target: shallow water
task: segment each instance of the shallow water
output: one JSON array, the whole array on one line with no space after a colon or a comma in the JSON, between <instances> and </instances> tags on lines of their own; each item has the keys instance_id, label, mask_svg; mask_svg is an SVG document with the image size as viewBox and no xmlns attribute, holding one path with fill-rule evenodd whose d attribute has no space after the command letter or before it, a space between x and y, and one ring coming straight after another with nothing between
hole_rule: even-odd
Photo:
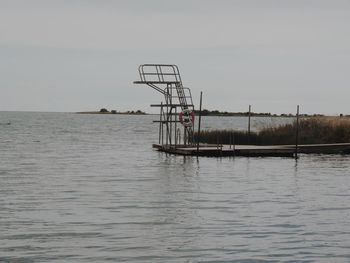
<instances>
[{"instance_id":1,"label":"shallow water","mask_svg":"<svg viewBox=\"0 0 350 263\"><path fill-rule=\"evenodd\" d=\"M175 156L157 152L151 149L151 144L157 141L157 126L152 123L155 116L96 115L81 115L65 113L36 113L0 112L0 262L236 262L350 262L350 226L349 181L350 157L338 155L302 155L298 161L287 158L202 158ZM223 121L244 129L247 120L243 118L203 119L206 127L217 126Z\"/></svg>"}]
</instances>

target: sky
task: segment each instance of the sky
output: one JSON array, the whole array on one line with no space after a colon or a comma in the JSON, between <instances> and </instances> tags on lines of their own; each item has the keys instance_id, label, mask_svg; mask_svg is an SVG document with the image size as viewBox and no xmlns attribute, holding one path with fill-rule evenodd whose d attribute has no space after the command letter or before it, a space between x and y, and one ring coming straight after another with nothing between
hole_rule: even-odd
<instances>
[{"instance_id":1,"label":"sky","mask_svg":"<svg viewBox=\"0 0 350 263\"><path fill-rule=\"evenodd\" d=\"M249 104L254 112L292 113L296 112L296 105L300 105L302 113L350 114L348 99L350 95L350 0L146 0L0 0L0 111L49 111L68 112L98 110L104 108L122 111L139 109L148 112L155 111L149 105L163 100L162 95L146 86L132 84L139 79L137 68L142 63L162 63L178 65L184 85L190 88L197 108L200 94L203 90L203 108L227 111L247 111Z\"/></svg>"}]
</instances>

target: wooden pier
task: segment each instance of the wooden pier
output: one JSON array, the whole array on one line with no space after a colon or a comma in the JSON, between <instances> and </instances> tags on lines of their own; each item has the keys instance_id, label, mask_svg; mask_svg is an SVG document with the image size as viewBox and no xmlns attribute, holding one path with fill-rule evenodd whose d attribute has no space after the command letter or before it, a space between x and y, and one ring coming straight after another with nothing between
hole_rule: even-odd
<instances>
[{"instance_id":1,"label":"wooden pier","mask_svg":"<svg viewBox=\"0 0 350 263\"><path fill-rule=\"evenodd\" d=\"M153 144L153 148L166 153L182 155L219 157L224 156L255 156L262 157L266 156L287 157L293 157L298 158L298 153L331 154L350 154L350 143L322 144L299 145L299 106L297 106L296 123L295 145L277 145L267 146L247 145L197 144L194 137L195 125L195 110L192 97L191 90L183 85L179 70L176 65L166 64L143 64L138 67L140 80L133 82L136 84L142 84L150 87L164 96L164 103L150 105L160 108L159 120L153 121L159 124L159 131L158 144ZM197 135L200 139L201 114L202 106L202 93L201 91ZM251 107L249 104L248 129L248 134L250 134L250 125ZM248 145L250 140L248 138Z\"/></svg>"},{"instance_id":2,"label":"wooden pier","mask_svg":"<svg viewBox=\"0 0 350 263\"><path fill-rule=\"evenodd\" d=\"M167 145L153 144L153 148L163 152L174 154L189 156L225 157L229 156L266 157L295 157L296 150L295 145L281 145L267 146L245 145L220 145L200 144L197 150L197 146L181 145ZM350 154L350 143L338 143L336 144L318 144L298 145L297 153L314 154Z\"/></svg>"}]
</instances>

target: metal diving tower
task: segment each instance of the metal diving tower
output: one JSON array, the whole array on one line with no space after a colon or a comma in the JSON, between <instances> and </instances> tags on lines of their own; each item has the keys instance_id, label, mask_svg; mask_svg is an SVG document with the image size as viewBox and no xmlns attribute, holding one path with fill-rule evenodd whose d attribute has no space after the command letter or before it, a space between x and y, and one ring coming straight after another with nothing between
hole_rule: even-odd
<instances>
[{"instance_id":1,"label":"metal diving tower","mask_svg":"<svg viewBox=\"0 0 350 263\"><path fill-rule=\"evenodd\" d=\"M150 107L160 107L160 119L153 122L159 122L159 145L173 147L189 145L193 145L194 143L193 137L195 113L192 97L190 89L183 86L179 70L176 65L160 64L143 64L138 67L140 79L139 81L134 81L134 84L145 84L164 95L164 101L159 104L154 104Z\"/></svg>"}]
</instances>

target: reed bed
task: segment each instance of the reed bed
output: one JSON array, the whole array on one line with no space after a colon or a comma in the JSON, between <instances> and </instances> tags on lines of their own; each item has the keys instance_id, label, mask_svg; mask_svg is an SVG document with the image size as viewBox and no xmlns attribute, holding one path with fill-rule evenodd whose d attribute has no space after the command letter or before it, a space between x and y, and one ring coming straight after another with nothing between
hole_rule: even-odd
<instances>
[{"instance_id":1,"label":"reed bed","mask_svg":"<svg viewBox=\"0 0 350 263\"><path fill-rule=\"evenodd\" d=\"M200 142L204 143L219 144L234 144L243 145L247 144L260 145L274 145L295 144L296 140L296 122L275 127L266 127L257 132L251 132L250 137L247 131L226 130L202 130L200 134ZM299 144L314 144L337 143L343 143L350 142L350 118L346 117L312 117L308 118L303 118L299 120ZM198 134L195 132L195 141L198 141Z\"/></svg>"}]
</instances>

